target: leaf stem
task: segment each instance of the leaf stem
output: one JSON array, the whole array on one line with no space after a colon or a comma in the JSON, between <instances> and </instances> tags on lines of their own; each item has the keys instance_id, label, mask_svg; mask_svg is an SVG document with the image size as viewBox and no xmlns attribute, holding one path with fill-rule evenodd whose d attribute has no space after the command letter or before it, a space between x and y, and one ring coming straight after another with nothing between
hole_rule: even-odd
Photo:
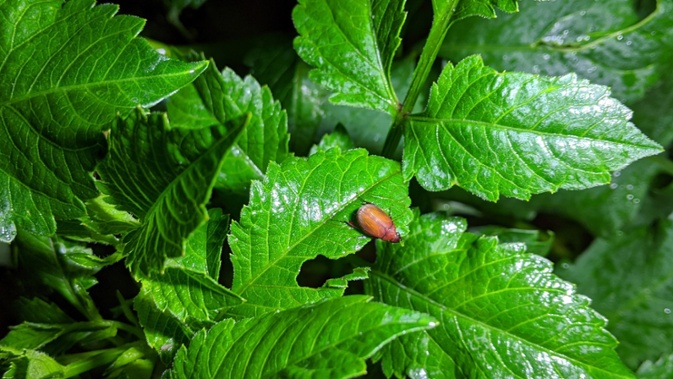
<instances>
[{"instance_id":1,"label":"leaf stem","mask_svg":"<svg viewBox=\"0 0 673 379\"><path fill-rule=\"evenodd\" d=\"M422 51L417 65L414 71L410 88L399 110L396 115L383 147L382 155L389 158L392 158L403 134L403 125L408 114L410 114L426 81L428 76L437 56L450 25L458 0L451 0L440 15L435 14L429 34Z\"/></svg>"}]
</instances>

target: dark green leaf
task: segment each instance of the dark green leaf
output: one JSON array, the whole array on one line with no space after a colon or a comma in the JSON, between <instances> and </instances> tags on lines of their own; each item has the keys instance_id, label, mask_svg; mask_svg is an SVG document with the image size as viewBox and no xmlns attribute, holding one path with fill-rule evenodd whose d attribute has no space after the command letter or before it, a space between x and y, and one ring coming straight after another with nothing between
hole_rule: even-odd
<instances>
[{"instance_id":1,"label":"dark green leaf","mask_svg":"<svg viewBox=\"0 0 673 379\"><path fill-rule=\"evenodd\" d=\"M27 0L0 3L0 35L7 36L0 41L0 76L6 85L0 86L0 188L0 240L9 241L13 239L17 228L40 235L52 235L56 229L55 219L72 219L85 215L84 201L97 195L91 172L104 145L103 126L110 121L118 111L126 112L137 105L150 105L193 80L205 67L206 62L186 63L170 60L154 51L145 41L135 38L143 26L143 20L135 17L114 16L118 8L110 4L94 6L94 0L52 1Z\"/></svg>"},{"instance_id":2,"label":"dark green leaf","mask_svg":"<svg viewBox=\"0 0 673 379\"><path fill-rule=\"evenodd\" d=\"M146 275L161 270L167 257L178 257L184 253L185 241L192 232L207 220L206 204L209 200L214 182L220 170L225 155L232 145L241 127L234 127L227 131L222 127L194 130L170 129L165 115L157 113L147 115L138 110L126 120L116 119L109 137L110 153L97 169L103 181L99 183L102 191L108 195L106 199L120 208L133 214L140 219L142 225L124 238L124 251L128 254L127 265L132 267L134 273Z\"/></svg>"},{"instance_id":3,"label":"dark green leaf","mask_svg":"<svg viewBox=\"0 0 673 379\"><path fill-rule=\"evenodd\" d=\"M644 362L638 369L636 374L638 379L657 379L668 378L673 377L673 355L669 355L667 356L663 356L655 362L649 361Z\"/></svg>"},{"instance_id":4,"label":"dark green leaf","mask_svg":"<svg viewBox=\"0 0 673 379\"><path fill-rule=\"evenodd\" d=\"M217 179L216 188L239 194L247 194L251 180L262 178L268 164L273 161L280 162L288 156L287 116L278 102L274 100L268 87L262 87L251 76L242 79L229 69L225 69L222 73L218 72L213 61L208 68L193 84L194 88L185 87L177 96L169 101L169 115L172 121L172 111L178 109L179 121L192 130L215 124L225 125L249 114L250 119L235 144L225 157L222 169Z\"/></svg>"},{"instance_id":5,"label":"dark green leaf","mask_svg":"<svg viewBox=\"0 0 673 379\"><path fill-rule=\"evenodd\" d=\"M427 111L421 115L412 117L405 131L404 174L408 180L415 175L424 188L435 191L444 190L455 184L487 200L495 201L502 195L528 200L531 194L566 189L582 189L610 182L610 171L621 169L634 160L661 152L660 146L642 134L629 121L631 111L610 96L606 87L591 84L572 75L560 77L542 77L519 73L498 73L484 65L477 55L464 60L455 67L447 64L438 82L433 86Z\"/></svg>"},{"instance_id":6,"label":"dark green leaf","mask_svg":"<svg viewBox=\"0 0 673 379\"><path fill-rule=\"evenodd\" d=\"M209 221L195 230L186 243L185 256L168 260L163 274L142 280L142 289L134 302L140 322L143 326L148 343L163 355L168 355L203 325L213 323L220 309L241 303L241 299L217 282L221 261L222 247L229 225L229 218L218 209L209 211Z\"/></svg>"},{"instance_id":7,"label":"dark green leaf","mask_svg":"<svg viewBox=\"0 0 673 379\"><path fill-rule=\"evenodd\" d=\"M251 74L262 84L268 85L275 98L279 100L288 115L288 129L292 137L290 141L291 151L298 155L306 155L313 142L325 112L324 105L329 93L326 89L309 79L309 66L299 59L291 43L284 40L266 44L251 53L248 58L248 62L251 67Z\"/></svg>"},{"instance_id":8,"label":"dark green leaf","mask_svg":"<svg viewBox=\"0 0 673 379\"><path fill-rule=\"evenodd\" d=\"M541 211L562 215L579 222L594 234L607 237L634 224L643 204L643 200L648 196L650 186L655 176L660 170L656 162L648 158L636 162L622 170L612 174L612 179L609 185L589 189L581 192L569 191L561 191L552 195L547 194L538 196L531 199L531 205Z\"/></svg>"},{"instance_id":9,"label":"dark green leaf","mask_svg":"<svg viewBox=\"0 0 673 379\"><path fill-rule=\"evenodd\" d=\"M341 295L344 288L308 288L297 285L296 277L303 263L319 254L333 260L356 252L370 239L348 224L364 201L376 204L391 216L403 238L412 215L408 208L410 202L397 162L369 155L363 150L353 150L343 153L337 148L305 158L289 158L280 165L270 164L265 181L253 183L249 205L243 208L239 222L232 223L229 241L233 254L232 259L234 270L233 290L248 301L230 313L245 316L252 316L279 309L285 309Z\"/></svg>"},{"instance_id":10,"label":"dark green leaf","mask_svg":"<svg viewBox=\"0 0 673 379\"><path fill-rule=\"evenodd\" d=\"M573 72L581 77L610 87L615 97L623 101L630 101L642 97L646 88L654 84L657 76L657 65L670 59L673 49L673 35L665 31L673 24L673 0L658 0L656 11L643 19L639 18L635 5L639 3L629 0L597 1L568 0L564 1L522 1L520 13L509 15L500 15L496 21L474 18L458 23L451 29L440 52L441 56L456 62L471 54L481 54L485 62L498 70L531 72L529 73L558 76Z\"/></svg>"},{"instance_id":11,"label":"dark green leaf","mask_svg":"<svg viewBox=\"0 0 673 379\"><path fill-rule=\"evenodd\" d=\"M460 219L448 219L431 214L419 218L410 225L410 234L403 245L384 245L371 272L368 291L384 303L428 313L440 321L439 327L428 331L425 339L415 336L404 337L384 355L383 367L387 374L408 375L428 369L434 377L551 378L591 377L596 378L631 378L632 374L619 360L614 350L618 343L604 328L606 320L590 308L588 298L575 294L572 284L562 281L551 273L552 264L542 257L524 252L522 244L498 244L496 239L463 233L467 225Z\"/></svg>"},{"instance_id":12,"label":"dark green leaf","mask_svg":"<svg viewBox=\"0 0 673 379\"><path fill-rule=\"evenodd\" d=\"M55 238L41 237L20 233L16 241L18 261L18 266L23 277L22 282L33 285L39 283L58 292L62 296L79 311L90 319L96 319L100 317L93 301L86 291L98 282L94 276L107 262L97 262L91 250L75 243ZM84 256L91 256L91 260L83 259Z\"/></svg>"},{"instance_id":13,"label":"dark green leaf","mask_svg":"<svg viewBox=\"0 0 673 379\"><path fill-rule=\"evenodd\" d=\"M660 355L673 353L673 347L670 343L673 339L673 275L673 221L665 220L654 230L640 228L608 240L599 239L571 265L559 273L578 285L578 291L591 297L595 308L609 319L609 329L620 341L618 351L626 363L634 369L643 361L659 359Z\"/></svg>"},{"instance_id":14,"label":"dark green leaf","mask_svg":"<svg viewBox=\"0 0 673 379\"><path fill-rule=\"evenodd\" d=\"M302 0L294 10L293 17L296 29L300 35L295 41L295 48L304 61L316 68L310 75L312 80L336 92L329 98L336 104L346 105L379 110L394 115L397 111L398 101L389 77L393 57L400 43L399 34L407 13L403 12L404 0L376 0L369 2L354 0Z\"/></svg>"},{"instance_id":15,"label":"dark green leaf","mask_svg":"<svg viewBox=\"0 0 673 379\"><path fill-rule=\"evenodd\" d=\"M349 296L241 321L235 324L233 320L222 321L209 330L199 332L192 340L188 348L182 348L176 357L171 378L232 378L250 377L261 378L284 377L350 378L367 373L364 360L380 349L383 344L400 335L433 327L434 319L424 314L370 302L363 296Z\"/></svg>"}]
</instances>

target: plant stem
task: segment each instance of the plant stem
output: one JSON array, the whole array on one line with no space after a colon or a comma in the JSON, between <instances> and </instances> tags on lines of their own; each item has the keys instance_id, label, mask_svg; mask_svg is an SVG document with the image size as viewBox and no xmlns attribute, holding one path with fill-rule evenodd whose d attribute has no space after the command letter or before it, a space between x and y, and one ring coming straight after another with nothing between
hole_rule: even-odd
<instances>
[{"instance_id":1,"label":"plant stem","mask_svg":"<svg viewBox=\"0 0 673 379\"><path fill-rule=\"evenodd\" d=\"M408 114L411 113L420 93L433 65L449 27L458 0L452 0L439 15L435 14L429 34L422 51L417 65L414 71L410 88L399 110L396 115L383 147L382 155L391 159L398 146L403 133L403 125Z\"/></svg>"}]
</instances>

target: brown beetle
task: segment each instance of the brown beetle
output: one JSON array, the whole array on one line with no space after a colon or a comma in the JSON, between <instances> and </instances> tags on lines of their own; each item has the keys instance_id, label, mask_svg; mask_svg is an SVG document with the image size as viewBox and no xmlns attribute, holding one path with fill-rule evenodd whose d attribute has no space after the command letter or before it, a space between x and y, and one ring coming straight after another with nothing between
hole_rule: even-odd
<instances>
[{"instance_id":1,"label":"brown beetle","mask_svg":"<svg viewBox=\"0 0 673 379\"><path fill-rule=\"evenodd\" d=\"M396 243L400 241L400 236L396 229L394 223L388 214L375 205L370 203L366 203L358 209L356 217L360 229L366 234L372 237L381 239L389 242Z\"/></svg>"}]
</instances>

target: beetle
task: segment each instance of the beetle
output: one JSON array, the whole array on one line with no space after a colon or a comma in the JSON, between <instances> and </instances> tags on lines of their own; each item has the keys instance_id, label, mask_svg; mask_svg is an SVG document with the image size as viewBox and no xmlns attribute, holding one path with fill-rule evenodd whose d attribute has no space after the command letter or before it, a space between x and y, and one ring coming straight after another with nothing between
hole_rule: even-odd
<instances>
[{"instance_id":1,"label":"beetle","mask_svg":"<svg viewBox=\"0 0 673 379\"><path fill-rule=\"evenodd\" d=\"M381 239L381 240L394 243L400 242L400 236L393 221L389 215L372 203L366 203L357 210L356 217L360 230L372 237ZM352 223L348 223L352 226L355 227Z\"/></svg>"}]
</instances>

